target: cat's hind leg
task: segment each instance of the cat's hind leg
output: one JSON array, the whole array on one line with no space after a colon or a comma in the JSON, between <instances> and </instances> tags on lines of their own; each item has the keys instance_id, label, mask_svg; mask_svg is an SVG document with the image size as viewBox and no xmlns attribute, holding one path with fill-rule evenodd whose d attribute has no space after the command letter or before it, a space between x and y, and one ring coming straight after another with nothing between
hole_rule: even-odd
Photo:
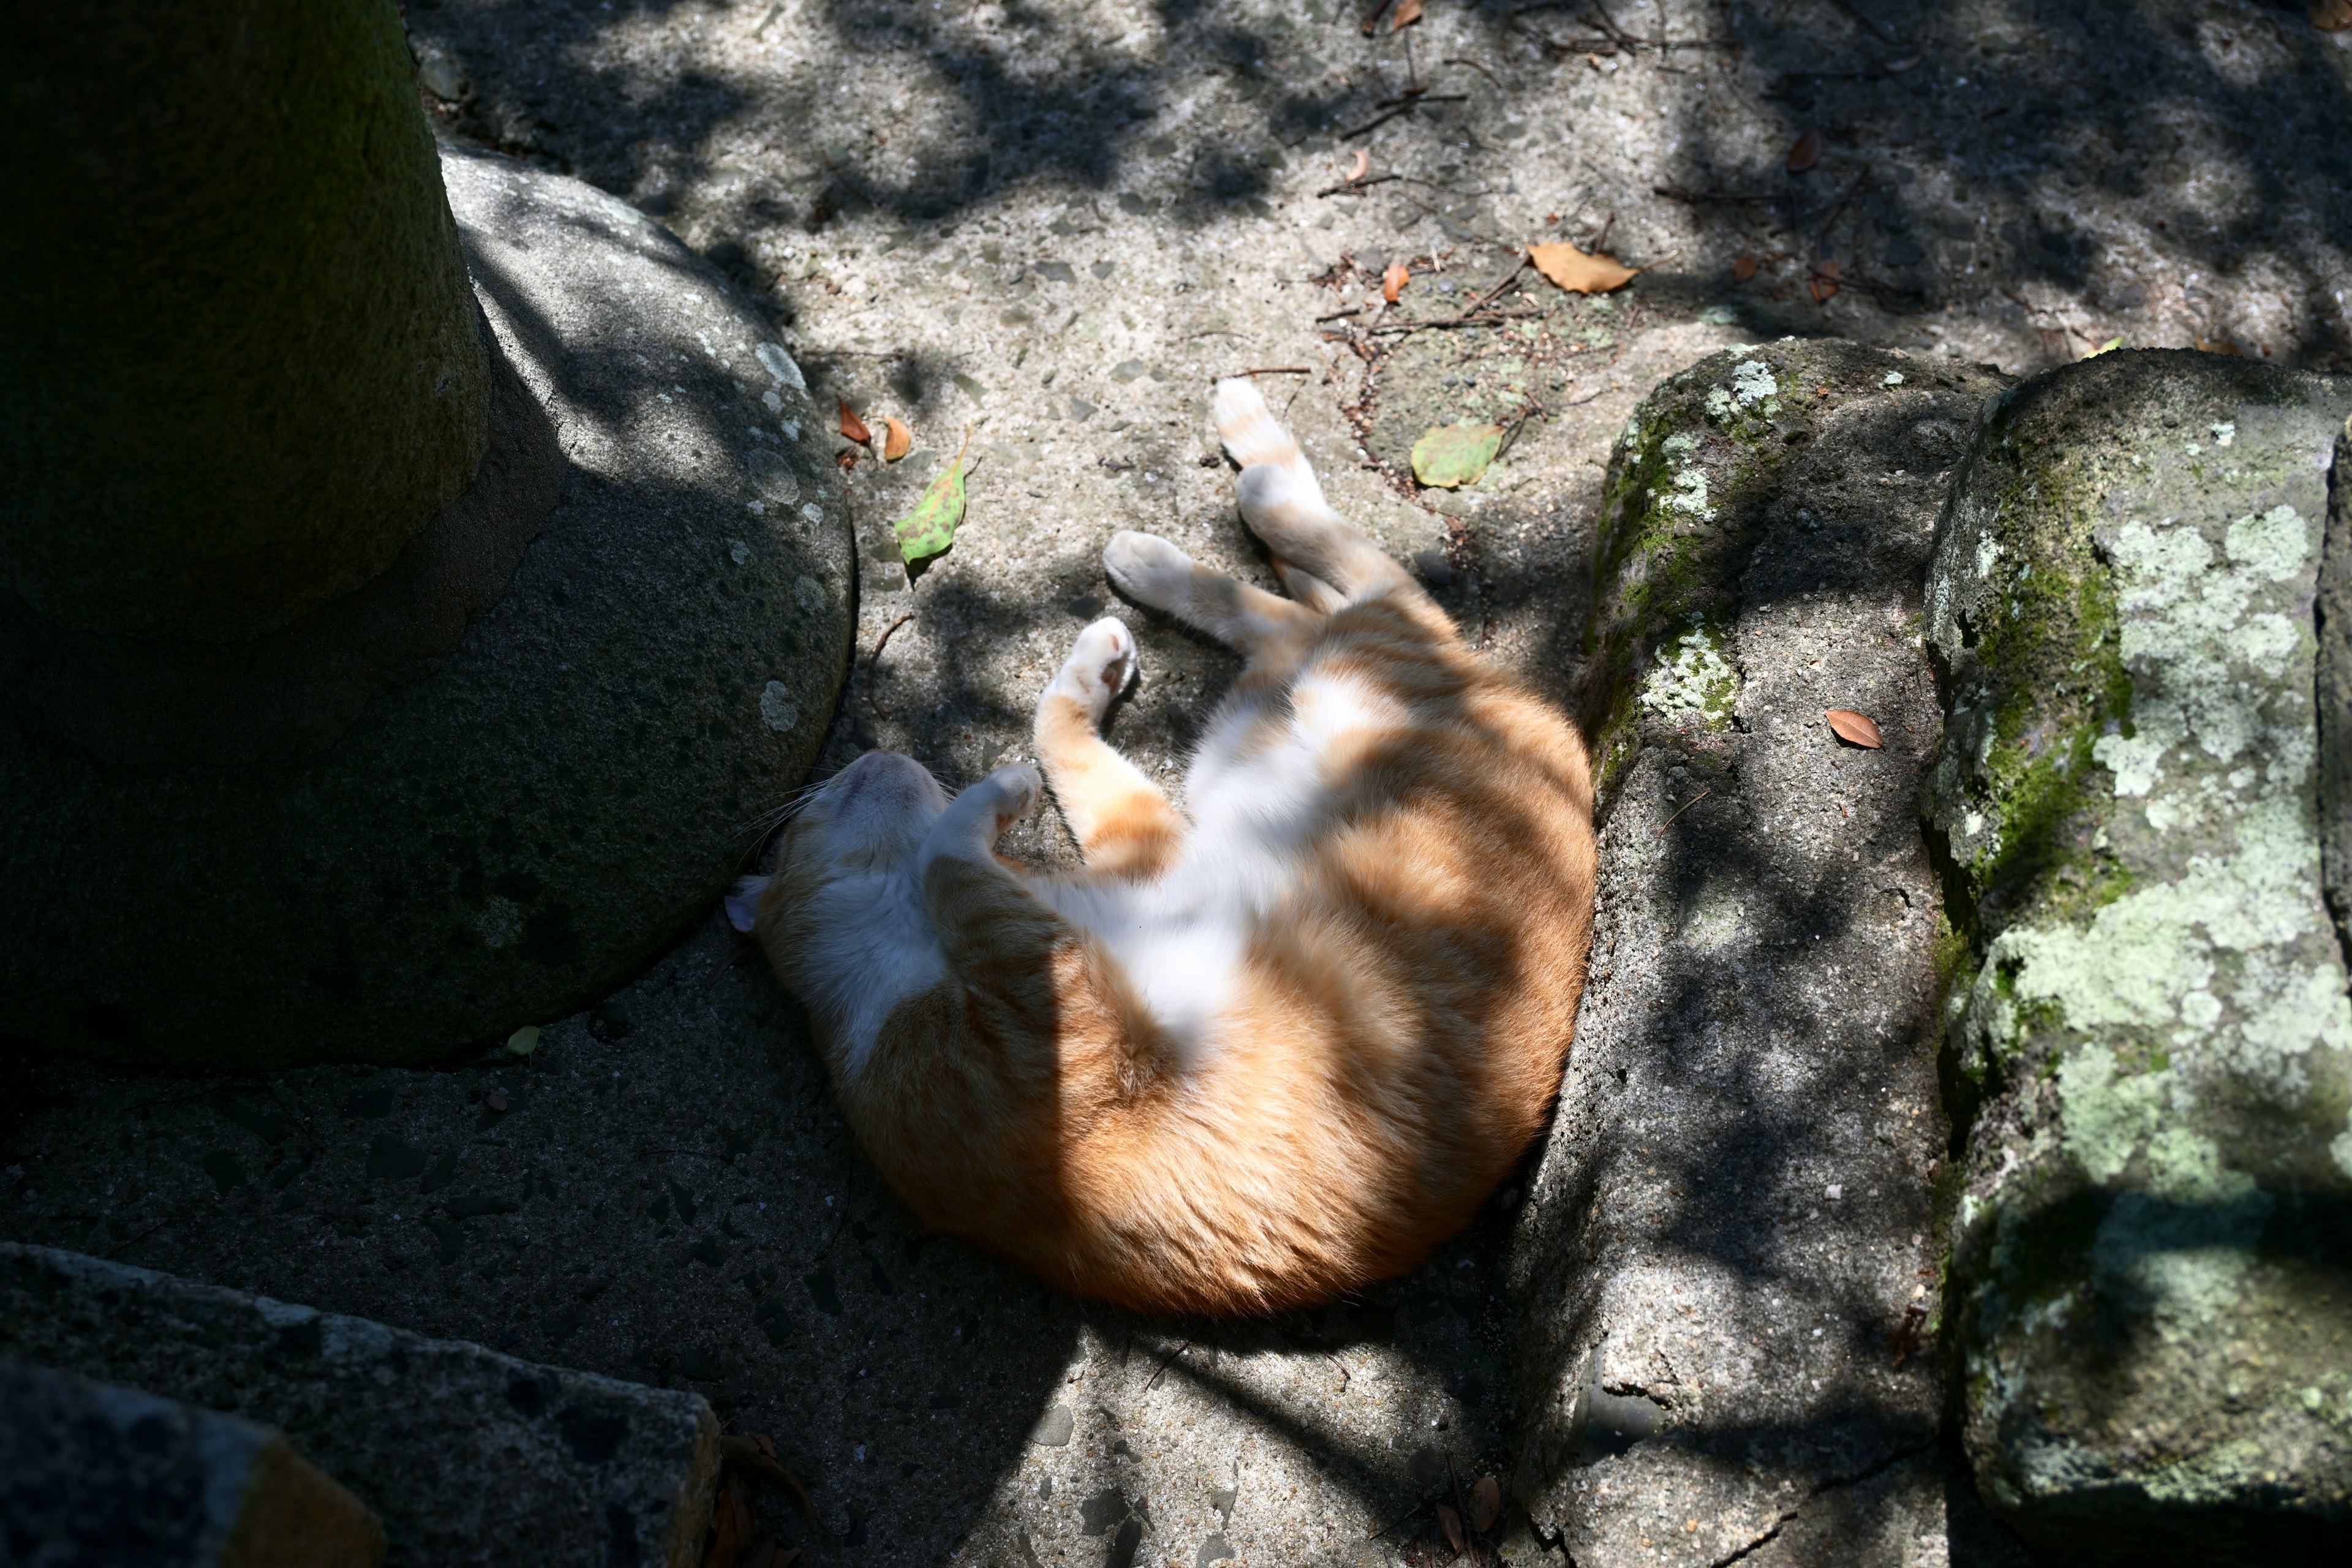
<instances>
[{"instance_id":1,"label":"cat's hind leg","mask_svg":"<svg viewBox=\"0 0 2352 1568\"><path fill-rule=\"evenodd\" d=\"M1175 545L1154 535L1121 530L1109 541L1103 556L1107 574L1113 584L1134 600L1171 615L1247 656L1256 657L1286 643L1303 644L1319 629L1324 614L1309 605L1286 600L1195 563Z\"/></svg>"},{"instance_id":2,"label":"cat's hind leg","mask_svg":"<svg viewBox=\"0 0 2352 1568\"><path fill-rule=\"evenodd\" d=\"M1276 555L1287 584L1304 599L1319 590L1343 603L1397 592L1419 599L1423 593L1411 575L1367 536L1330 509L1303 453L1249 381L1234 377L1217 384L1212 407L1223 444L1241 468L1235 492L1244 521ZM1294 581L1294 572L1308 574L1307 584Z\"/></svg>"},{"instance_id":3,"label":"cat's hind leg","mask_svg":"<svg viewBox=\"0 0 2352 1568\"><path fill-rule=\"evenodd\" d=\"M1039 699L1034 739L1045 774L1090 868L1140 877L1153 875L1171 859L1181 843L1184 825L1160 789L1101 738L1098 726L1112 700L1128 686L1135 671L1136 646L1131 633L1118 619L1106 617L1084 628L1062 668Z\"/></svg>"}]
</instances>

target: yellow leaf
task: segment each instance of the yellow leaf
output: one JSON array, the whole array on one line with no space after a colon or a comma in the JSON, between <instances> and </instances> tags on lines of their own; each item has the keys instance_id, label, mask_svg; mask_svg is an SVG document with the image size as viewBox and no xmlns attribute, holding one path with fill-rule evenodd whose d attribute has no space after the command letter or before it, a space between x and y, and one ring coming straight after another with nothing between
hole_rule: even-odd
<instances>
[{"instance_id":1,"label":"yellow leaf","mask_svg":"<svg viewBox=\"0 0 2352 1568\"><path fill-rule=\"evenodd\" d=\"M1613 291L1631 280L1641 270L1624 267L1607 254L1587 255L1573 245L1563 241L1538 243L1528 247L1529 258L1543 276L1565 290L1587 294Z\"/></svg>"},{"instance_id":2,"label":"yellow leaf","mask_svg":"<svg viewBox=\"0 0 2352 1568\"><path fill-rule=\"evenodd\" d=\"M527 1025L514 1031L506 1043L506 1049L510 1053L519 1057L529 1057L535 1051L541 1039L541 1032L539 1026Z\"/></svg>"},{"instance_id":3,"label":"yellow leaf","mask_svg":"<svg viewBox=\"0 0 2352 1568\"><path fill-rule=\"evenodd\" d=\"M911 450L912 439L911 431L908 426L895 417L885 416L882 419L885 434L882 454L885 462L895 462L905 457Z\"/></svg>"}]
</instances>

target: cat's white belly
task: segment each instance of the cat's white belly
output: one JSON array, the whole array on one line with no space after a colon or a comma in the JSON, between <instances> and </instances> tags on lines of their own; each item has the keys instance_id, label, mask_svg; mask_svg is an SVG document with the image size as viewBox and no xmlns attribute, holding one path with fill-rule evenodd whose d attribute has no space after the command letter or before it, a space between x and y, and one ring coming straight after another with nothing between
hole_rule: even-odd
<instances>
[{"instance_id":1,"label":"cat's white belly","mask_svg":"<svg viewBox=\"0 0 2352 1568\"><path fill-rule=\"evenodd\" d=\"M1213 1058L1221 1044L1221 1022L1236 999L1252 933L1299 882L1299 864L1326 816L1332 784L1328 763L1344 741L1405 723L1403 706L1360 676L1309 671L1294 683L1282 710L1264 703L1234 703L1219 710L1188 774L1188 795L1196 821L1174 868L1150 883L1047 882L1038 889L1068 921L1093 934L1118 959L1151 1014L1174 1037L1189 1068Z\"/></svg>"}]
</instances>

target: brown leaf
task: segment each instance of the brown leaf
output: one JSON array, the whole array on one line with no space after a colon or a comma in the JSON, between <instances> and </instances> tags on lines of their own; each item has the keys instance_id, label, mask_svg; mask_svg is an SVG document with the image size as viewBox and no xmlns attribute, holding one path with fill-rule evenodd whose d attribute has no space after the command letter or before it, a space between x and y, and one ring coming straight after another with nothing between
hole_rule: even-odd
<instances>
[{"instance_id":1,"label":"brown leaf","mask_svg":"<svg viewBox=\"0 0 2352 1568\"><path fill-rule=\"evenodd\" d=\"M751 1541L754 1521L750 1498L751 1489L745 1482L730 1478L722 1485L714 1502L711 1522L712 1540L704 1558L704 1568L732 1568Z\"/></svg>"},{"instance_id":2,"label":"brown leaf","mask_svg":"<svg viewBox=\"0 0 2352 1568\"><path fill-rule=\"evenodd\" d=\"M1364 178L1370 168L1370 155L1368 150L1360 148L1355 151L1353 162L1345 176L1347 182L1352 184Z\"/></svg>"},{"instance_id":3,"label":"brown leaf","mask_svg":"<svg viewBox=\"0 0 2352 1568\"><path fill-rule=\"evenodd\" d=\"M886 462L895 462L905 457L911 450L912 436L909 427L896 417L885 416L882 420L885 433L881 455Z\"/></svg>"},{"instance_id":4,"label":"brown leaf","mask_svg":"<svg viewBox=\"0 0 2352 1568\"><path fill-rule=\"evenodd\" d=\"M1424 0L1398 0L1389 30L1392 33L1420 19L1424 12Z\"/></svg>"},{"instance_id":5,"label":"brown leaf","mask_svg":"<svg viewBox=\"0 0 2352 1568\"><path fill-rule=\"evenodd\" d=\"M722 1458L725 1463L753 1481L782 1488L792 1496L804 1517L814 1519L814 1508L803 1484L778 1462L772 1439L764 1435L737 1435L721 1436Z\"/></svg>"},{"instance_id":6,"label":"brown leaf","mask_svg":"<svg viewBox=\"0 0 2352 1568\"><path fill-rule=\"evenodd\" d=\"M1825 302L1840 291L1841 265L1835 259L1824 259L1815 264L1810 285L1811 290L1817 302Z\"/></svg>"},{"instance_id":7,"label":"brown leaf","mask_svg":"<svg viewBox=\"0 0 2352 1568\"><path fill-rule=\"evenodd\" d=\"M866 425L845 401L840 401L840 432L845 438L862 445L871 443L872 433Z\"/></svg>"},{"instance_id":8,"label":"brown leaf","mask_svg":"<svg viewBox=\"0 0 2352 1568\"><path fill-rule=\"evenodd\" d=\"M485 1102L492 1111L502 1112L508 1109L509 1102L507 1091L502 1089L495 1089L488 1095Z\"/></svg>"},{"instance_id":9,"label":"brown leaf","mask_svg":"<svg viewBox=\"0 0 2352 1568\"><path fill-rule=\"evenodd\" d=\"M1470 1513L1469 1523L1474 1533L1484 1533L1493 1528L1501 1512L1501 1488L1496 1477L1488 1476L1480 1479L1470 1489L1467 1500Z\"/></svg>"},{"instance_id":10,"label":"brown leaf","mask_svg":"<svg viewBox=\"0 0 2352 1568\"><path fill-rule=\"evenodd\" d=\"M2315 27L2327 32L2352 30L2352 0L2315 0L2310 8L2309 19Z\"/></svg>"},{"instance_id":11,"label":"brown leaf","mask_svg":"<svg viewBox=\"0 0 2352 1568\"><path fill-rule=\"evenodd\" d=\"M837 465L845 473L853 471L860 455L860 449L855 447L845 448L836 455L835 460Z\"/></svg>"},{"instance_id":12,"label":"brown leaf","mask_svg":"<svg viewBox=\"0 0 2352 1568\"><path fill-rule=\"evenodd\" d=\"M1754 277L1759 268L1758 258L1750 254L1741 254L1735 258L1733 266L1733 276L1736 282L1744 284Z\"/></svg>"},{"instance_id":13,"label":"brown leaf","mask_svg":"<svg viewBox=\"0 0 2352 1568\"><path fill-rule=\"evenodd\" d=\"M2195 347L2199 352L2234 356L2238 356L2241 352L2238 347L2223 340L2210 339L2200 334L2195 337Z\"/></svg>"},{"instance_id":14,"label":"brown leaf","mask_svg":"<svg viewBox=\"0 0 2352 1568\"><path fill-rule=\"evenodd\" d=\"M1869 749L1878 749L1884 746L1883 736L1874 721L1859 711L1833 709L1826 710L1825 715L1830 726L1838 737L1853 745Z\"/></svg>"},{"instance_id":15,"label":"brown leaf","mask_svg":"<svg viewBox=\"0 0 2352 1568\"><path fill-rule=\"evenodd\" d=\"M1466 1546L1459 1517L1450 1506L1438 1504L1435 1511L1448 1542L1456 1555L1462 1553Z\"/></svg>"},{"instance_id":16,"label":"brown leaf","mask_svg":"<svg viewBox=\"0 0 2352 1568\"><path fill-rule=\"evenodd\" d=\"M1411 277L1410 268L1402 262L1393 262L1386 268L1381 278L1383 300L1391 304L1398 302L1402 290Z\"/></svg>"},{"instance_id":17,"label":"brown leaf","mask_svg":"<svg viewBox=\"0 0 2352 1568\"><path fill-rule=\"evenodd\" d=\"M1542 275L1564 290L1585 294L1612 292L1632 279L1640 270L1624 267L1607 254L1586 254L1570 242L1541 242L1528 247L1528 257Z\"/></svg>"},{"instance_id":18,"label":"brown leaf","mask_svg":"<svg viewBox=\"0 0 2352 1568\"><path fill-rule=\"evenodd\" d=\"M1791 147L1786 158L1786 170L1791 174L1809 171L1817 165L1823 149L1822 137L1818 130L1807 129Z\"/></svg>"}]
</instances>

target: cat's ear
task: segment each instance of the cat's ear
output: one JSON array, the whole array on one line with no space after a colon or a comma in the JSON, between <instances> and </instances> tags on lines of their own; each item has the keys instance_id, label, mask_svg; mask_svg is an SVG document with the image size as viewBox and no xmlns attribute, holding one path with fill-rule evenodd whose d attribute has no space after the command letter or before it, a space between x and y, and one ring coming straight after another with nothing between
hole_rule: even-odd
<instances>
[{"instance_id":1,"label":"cat's ear","mask_svg":"<svg viewBox=\"0 0 2352 1568\"><path fill-rule=\"evenodd\" d=\"M760 902L769 884L770 879L757 875L738 879L725 899L725 905L730 922L737 931L749 933L755 930Z\"/></svg>"}]
</instances>

